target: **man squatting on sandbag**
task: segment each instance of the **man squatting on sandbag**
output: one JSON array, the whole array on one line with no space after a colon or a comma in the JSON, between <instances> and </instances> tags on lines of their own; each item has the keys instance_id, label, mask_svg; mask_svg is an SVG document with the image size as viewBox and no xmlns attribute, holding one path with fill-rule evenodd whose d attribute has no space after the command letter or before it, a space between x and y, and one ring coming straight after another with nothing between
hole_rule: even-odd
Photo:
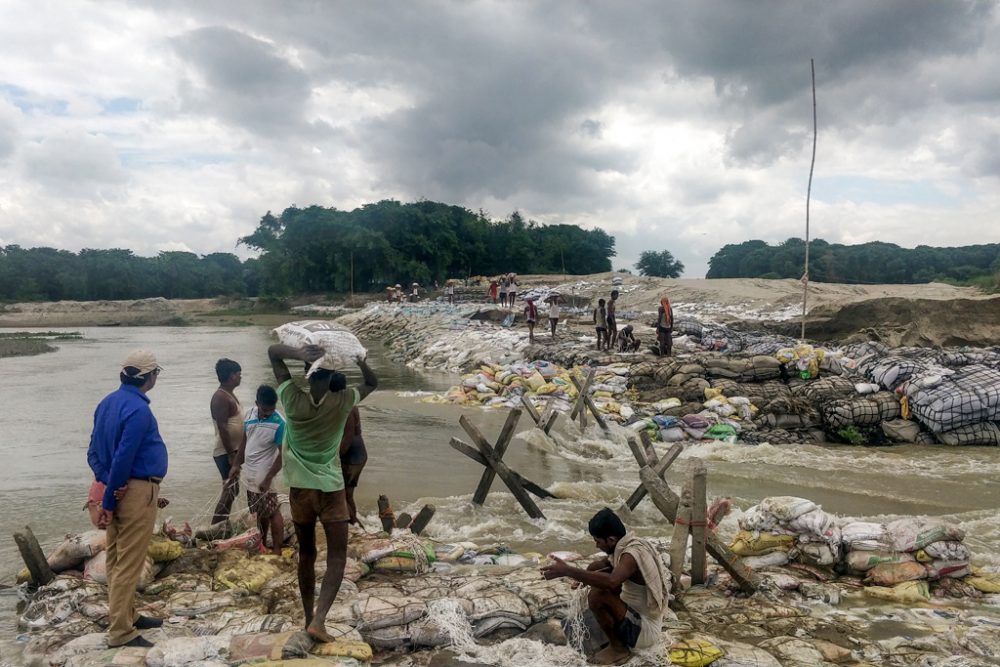
<instances>
[{"instance_id":1,"label":"man squatting on sandbag","mask_svg":"<svg viewBox=\"0 0 1000 667\"><path fill-rule=\"evenodd\" d=\"M278 394L285 409L287 424L286 444L282 464L285 481L288 487L291 512L299 545L298 581L306 620L306 630L316 641L329 642L335 639L326 632L325 620L340 588L346 563L347 529L350 517L340 459L340 446L346 422L353 408L377 387L377 378L361 356L356 359L365 383L337 393L330 392L334 371L321 347L310 345L299 349L277 343L267 350L275 377L279 383ZM327 565L318 600L314 609L316 544L315 525L317 519L322 523L327 543ZM301 387L294 382L285 362L289 359L304 361L308 365L318 361L307 375L308 387Z\"/></svg>"},{"instance_id":2,"label":"man squatting on sandbag","mask_svg":"<svg viewBox=\"0 0 1000 667\"><path fill-rule=\"evenodd\" d=\"M567 577L590 587L587 604L609 641L609 645L596 653L590 659L589 663L605 665L621 664L629 658L632 648L642 649L651 647L659 640L662 630L662 616L669 602L670 584L659 555L651 543L627 531L619 517L610 508L604 508L590 520L588 528L597 548L611 556L591 563L586 570L572 566L553 556L554 563L541 569L544 579Z\"/></svg>"}]
</instances>

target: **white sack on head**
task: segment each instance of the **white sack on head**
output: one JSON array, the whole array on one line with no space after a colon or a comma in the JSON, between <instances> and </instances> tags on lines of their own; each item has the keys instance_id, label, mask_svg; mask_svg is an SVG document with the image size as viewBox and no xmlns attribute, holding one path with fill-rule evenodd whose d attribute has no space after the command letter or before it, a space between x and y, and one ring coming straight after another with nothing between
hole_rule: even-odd
<instances>
[{"instance_id":1,"label":"white sack on head","mask_svg":"<svg viewBox=\"0 0 1000 667\"><path fill-rule=\"evenodd\" d=\"M353 365L357 358L366 358L367 351L354 334L342 326L332 322L317 320L307 320L287 323L276 328L273 332L281 343L295 347L302 347L308 345L315 345L325 349L326 355L311 366L307 375L312 373L316 368L341 368Z\"/></svg>"}]
</instances>

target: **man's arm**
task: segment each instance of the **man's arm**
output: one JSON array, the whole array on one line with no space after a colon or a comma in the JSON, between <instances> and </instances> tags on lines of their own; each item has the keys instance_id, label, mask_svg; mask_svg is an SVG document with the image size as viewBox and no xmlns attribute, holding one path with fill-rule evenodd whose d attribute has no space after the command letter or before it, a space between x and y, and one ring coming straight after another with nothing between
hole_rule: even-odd
<instances>
[{"instance_id":1,"label":"man's arm","mask_svg":"<svg viewBox=\"0 0 1000 667\"><path fill-rule=\"evenodd\" d=\"M228 482L238 479L241 473L241 467L245 460L245 455L247 440L246 433L244 427L244 434L238 451L235 460L231 466L230 473L227 479Z\"/></svg>"},{"instance_id":2,"label":"man's arm","mask_svg":"<svg viewBox=\"0 0 1000 667\"><path fill-rule=\"evenodd\" d=\"M615 592L623 583L634 575L638 569L637 563L631 555L624 553L618 564L611 572L586 570L572 566L557 558L554 558L554 563L541 569L544 579L551 579L567 577L589 586Z\"/></svg>"},{"instance_id":3,"label":"man's arm","mask_svg":"<svg viewBox=\"0 0 1000 667\"><path fill-rule=\"evenodd\" d=\"M323 357L326 351L316 345L308 345L302 348L296 348L281 344L273 344L268 349L268 356L276 379L279 385L291 379L291 374L284 362L289 359L298 360L310 363L314 362Z\"/></svg>"},{"instance_id":4,"label":"man's arm","mask_svg":"<svg viewBox=\"0 0 1000 667\"><path fill-rule=\"evenodd\" d=\"M359 400L362 400L376 389L378 385L378 381L377 377L364 359L359 358L356 360L363 377L364 384L357 387L359 394Z\"/></svg>"},{"instance_id":5,"label":"man's arm","mask_svg":"<svg viewBox=\"0 0 1000 667\"><path fill-rule=\"evenodd\" d=\"M277 457L260 485L261 492L265 493L270 491L271 485L274 478L281 469L282 465L282 456L280 448L279 448Z\"/></svg>"}]
</instances>

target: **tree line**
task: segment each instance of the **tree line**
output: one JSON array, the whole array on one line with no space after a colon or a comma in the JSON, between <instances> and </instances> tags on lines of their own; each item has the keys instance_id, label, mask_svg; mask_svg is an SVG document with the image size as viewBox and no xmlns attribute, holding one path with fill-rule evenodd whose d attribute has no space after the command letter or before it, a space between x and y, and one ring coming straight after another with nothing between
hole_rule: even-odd
<instances>
[{"instance_id":1,"label":"tree line","mask_svg":"<svg viewBox=\"0 0 1000 667\"><path fill-rule=\"evenodd\" d=\"M254 232L237 242L259 252L259 256L245 261L230 253L214 253L201 256L188 252L162 252L154 257L141 257L126 249L86 249L77 253L45 247L25 249L17 245L0 246L0 301L132 299L153 297L198 298L221 296L281 296L295 293L365 291L380 290L390 284L418 282L425 286L451 278L505 273L582 274L610 271L615 239L602 230L585 230L573 225L542 225L526 220L517 211L501 221L490 220L484 213L430 201L403 204L396 201L381 201L348 212L324 207L288 208L278 216L265 213Z\"/></svg>"},{"instance_id":2,"label":"tree line","mask_svg":"<svg viewBox=\"0 0 1000 667\"><path fill-rule=\"evenodd\" d=\"M825 282L913 284L937 281L980 285L988 287L995 284L1000 273L1000 244L991 244L940 248L923 245L908 250L892 243L872 242L855 245L831 244L821 239L810 241L810 280ZM805 242L799 238L790 238L773 246L759 239L723 246L709 261L708 278L800 278L803 273Z\"/></svg>"}]
</instances>

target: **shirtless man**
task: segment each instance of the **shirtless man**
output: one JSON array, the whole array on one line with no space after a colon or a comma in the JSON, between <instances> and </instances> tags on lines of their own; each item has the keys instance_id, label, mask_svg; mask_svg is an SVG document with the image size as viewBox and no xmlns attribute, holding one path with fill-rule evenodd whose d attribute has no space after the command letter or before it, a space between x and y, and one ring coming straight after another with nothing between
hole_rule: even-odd
<instances>
[{"instance_id":1,"label":"shirtless man","mask_svg":"<svg viewBox=\"0 0 1000 667\"><path fill-rule=\"evenodd\" d=\"M234 500L239 492L239 479L231 477L231 471L244 440L244 425L243 412L234 392L241 383L241 367L239 363L223 357L217 361L215 368L219 386L211 398L210 410L216 436L213 458L223 481L222 491L212 519L212 524L227 520Z\"/></svg>"},{"instance_id":2,"label":"shirtless man","mask_svg":"<svg viewBox=\"0 0 1000 667\"><path fill-rule=\"evenodd\" d=\"M567 577L590 587L588 598L588 606L609 640L609 645L596 653L589 660L590 664L607 665L621 665L629 659L633 648L644 649L655 645L662 633L662 616L669 603L670 579L657 551L650 542L627 532L619 517L605 507L590 520L588 528L597 548L610 556L593 562L585 569L574 567L552 556L554 563L541 569L544 579Z\"/></svg>"},{"instance_id":3,"label":"shirtless man","mask_svg":"<svg viewBox=\"0 0 1000 667\"><path fill-rule=\"evenodd\" d=\"M617 301L619 294L618 290L613 290L610 295L610 299L607 305L607 335L610 342L608 347L612 347L616 345L618 336L617 319Z\"/></svg>"}]
</instances>

